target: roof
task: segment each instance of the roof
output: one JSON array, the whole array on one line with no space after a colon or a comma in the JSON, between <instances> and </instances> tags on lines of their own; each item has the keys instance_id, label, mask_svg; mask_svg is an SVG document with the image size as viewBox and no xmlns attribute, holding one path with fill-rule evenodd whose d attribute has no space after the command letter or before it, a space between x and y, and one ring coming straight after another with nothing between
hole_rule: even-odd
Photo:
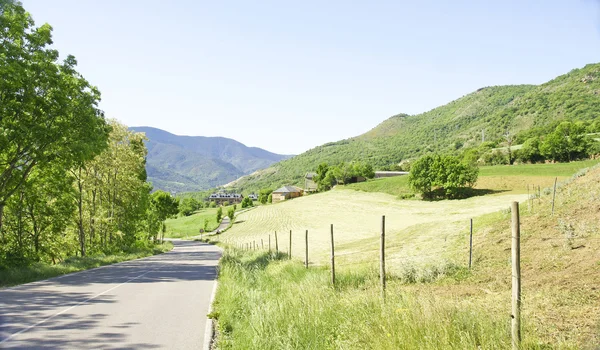
<instances>
[{"instance_id":1,"label":"roof","mask_svg":"<svg viewBox=\"0 0 600 350\"><path fill-rule=\"evenodd\" d=\"M313 172L308 172L307 174L306 172L305 178L307 179L311 179L311 180L318 175L317 173Z\"/></svg>"},{"instance_id":2,"label":"roof","mask_svg":"<svg viewBox=\"0 0 600 350\"><path fill-rule=\"evenodd\" d=\"M286 193L297 192L301 192L302 190L294 186L284 186L272 192L275 193Z\"/></svg>"}]
</instances>

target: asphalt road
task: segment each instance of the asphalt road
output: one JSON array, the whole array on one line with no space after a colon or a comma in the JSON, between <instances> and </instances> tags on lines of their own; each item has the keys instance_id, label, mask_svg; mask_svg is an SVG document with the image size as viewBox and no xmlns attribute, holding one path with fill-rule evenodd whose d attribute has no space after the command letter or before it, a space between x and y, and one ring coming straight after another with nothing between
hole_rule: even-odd
<instances>
[{"instance_id":1,"label":"asphalt road","mask_svg":"<svg viewBox=\"0 0 600 350\"><path fill-rule=\"evenodd\" d=\"M0 348L43 349L54 349L58 348L77 349L99 348L104 349L201 349L204 339L206 316L217 273L216 269L221 252L217 247L199 242L185 241L173 241L175 247L171 252L142 259L131 261L6 289L0 289Z\"/></svg>"}]
</instances>

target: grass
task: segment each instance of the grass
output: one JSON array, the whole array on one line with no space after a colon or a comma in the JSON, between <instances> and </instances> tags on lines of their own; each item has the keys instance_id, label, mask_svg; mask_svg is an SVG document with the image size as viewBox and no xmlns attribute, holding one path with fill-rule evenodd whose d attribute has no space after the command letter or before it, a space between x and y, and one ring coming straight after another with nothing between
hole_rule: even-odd
<instances>
[{"instance_id":1,"label":"grass","mask_svg":"<svg viewBox=\"0 0 600 350\"><path fill-rule=\"evenodd\" d=\"M0 287L6 287L45 279L80 271L120 262L137 259L157 254L163 253L172 249L173 245L169 242L166 242L157 246L132 248L127 252L108 255L97 255L82 257L70 257L59 263L54 265L42 262L34 263L28 266L10 268L4 267L0 267Z\"/></svg>"},{"instance_id":2,"label":"grass","mask_svg":"<svg viewBox=\"0 0 600 350\"><path fill-rule=\"evenodd\" d=\"M375 192L386 193L397 197L403 199L414 197L415 193L410 188L408 182L408 176L396 176L398 177L383 178L370 180L365 182L352 184L344 186L344 188L368 192Z\"/></svg>"},{"instance_id":3,"label":"grass","mask_svg":"<svg viewBox=\"0 0 600 350\"><path fill-rule=\"evenodd\" d=\"M581 169L589 167L599 163L599 160L587 160L567 163L547 164L524 164L509 166L504 165L492 166L484 166L480 167L479 179L474 189L482 191L486 190L498 193L509 193L520 194L527 193L527 187L540 186L541 188L548 187L552 185L556 176L560 181L572 175ZM345 186L343 188L367 192L377 192L389 194L395 196L399 199L404 199L415 198L415 193L410 189L408 181L408 176L400 176L389 178L374 179L366 182L353 184Z\"/></svg>"},{"instance_id":4,"label":"grass","mask_svg":"<svg viewBox=\"0 0 600 350\"><path fill-rule=\"evenodd\" d=\"M287 251L289 243L289 232L292 231L292 256L304 255L304 234L308 229L311 260L317 262L327 262L330 246L330 225L333 224L337 251L340 255L340 263L354 263L376 257L382 215L386 215L386 232L390 246L388 256L392 259L403 259L410 255L412 262L418 263L421 258L415 255L421 251L428 250L435 252L452 247L457 239L457 233L466 230L470 218L507 208L513 200L524 201L527 196L517 194L475 197L464 200L430 202L418 201L399 201L395 197L385 194L340 189L298 198L273 205L261 206L251 211L239 214L236 219L236 224L217 238L224 242L235 244L254 244L267 247L270 235L272 247L275 248L275 232L278 232L278 243L281 251ZM436 256L440 259L445 258L446 253Z\"/></svg>"},{"instance_id":5,"label":"grass","mask_svg":"<svg viewBox=\"0 0 600 350\"><path fill-rule=\"evenodd\" d=\"M382 303L377 275L373 273L347 272L338 274L336 289L330 286L330 272L324 268L306 269L296 261L282 260L286 256L227 249L221 262L219 286L214 303L214 311L210 316L217 320L217 335L216 348L221 349L478 349L510 349L510 329L505 315L489 313L480 305L464 300L441 297L430 291L409 289L401 282L393 280L388 284L386 302ZM539 341L527 324L524 329L525 339L524 348L538 348Z\"/></svg>"},{"instance_id":6,"label":"grass","mask_svg":"<svg viewBox=\"0 0 600 350\"><path fill-rule=\"evenodd\" d=\"M185 238L199 235L199 230L204 227L205 218L209 221L208 226L208 232L218 229L219 224L216 219L217 212L218 208L204 208L189 216L184 216L166 220L167 230L164 237L175 238ZM223 207L223 216L227 215L227 211L231 206Z\"/></svg>"},{"instance_id":7,"label":"grass","mask_svg":"<svg viewBox=\"0 0 600 350\"><path fill-rule=\"evenodd\" d=\"M513 200L521 201L521 258L524 335L523 349L591 349L600 346L600 225L600 167L590 170L581 170L558 185L554 212L551 216L552 195L549 189L530 202L526 196L508 193L456 201L427 202L415 201L399 201L389 195L340 189L259 208L239 216L239 223L221 237L232 246L267 238L270 232L279 231L279 250L287 251L289 229L293 230L292 255L296 259L304 256L304 229L309 228L310 269L304 269L297 260L283 261L264 252L242 252L229 249L222 264L221 282L214 316L219 320L219 348L262 348L266 349L393 348L509 348L511 277L510 253L511 236L509 203ZM386 264L389 276L388 299L385 306L380 303L377 276L380 216L386 214ZM336 261L339 284L335 290L329 286L329 223L335 223ZM472 216L474 220L473 270L467 270L469 221ZM537 170L526 170L525 180L538 178Z\"/></svg>"}]
</instances>

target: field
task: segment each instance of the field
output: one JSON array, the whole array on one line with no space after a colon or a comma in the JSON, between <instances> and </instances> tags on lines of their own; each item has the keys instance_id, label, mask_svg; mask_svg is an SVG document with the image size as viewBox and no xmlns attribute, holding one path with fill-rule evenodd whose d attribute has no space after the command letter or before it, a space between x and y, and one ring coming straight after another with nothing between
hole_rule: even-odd
<instances>
[{"instance_id":1,"label":"field","mask_svg":"<svg viewBox=\"0 0 600 350\"><path fill-rule=\"evenodd\" d=\"M600 167L590 171L583 170L559 183L555 204L555 214L551 215L552 200L551 191L542 187L542 196L531 200L524 194L513 190L462 200L430 202L397 200L393 195L341 189L262 207L238 216L233 228L217 238L233 247L248 243L267 244L270 234L274 246L274 231L278 232L279 250L286 253L292 229L292 261L284 261L263 251L229 250L224 260L220 288L217 294L214 316L220 321L219 348L363 348L367 349L424 348L510 348L510 288L511 279L510 248L511 237L509 203L514 200L521 201L521 212L524 349L565 349L594 348L600 346L600 227ZM486 173L509 178L511 184L575 173L582 163L552 169L545 165L513 170L495 167ZM382 305L378 285L379 237L381 215L386 215L386 261L389 277L387 302ZM329 289L329 226L334 223L338 286ZM473 270L468 269L468 240L469 218L474 218ZM304 269L300 263L304 256L304 231L309 230L310 269Z\"/></svg>"},{"instance_id":2,"label":"field","mask_svg":"<svg viewBox=\"0 0 600 350\"><path fill-rule=\"evenodd\" d=\"M528 194L528 187L532 194L534 186L543 188L552 186L555 178L558 177L559 181L566 179L581 169L589 167L599 163L599 160L587 160L568 163L550 164L526 164L514 166L499 165L497 166L486 166L480 167L479 177L475 188L481 191L490 191L493 193L499 193ZM414 192L410 189L407 176L399 176L390 178L374 179L366 182L353 184L345 186L345 188L368 192L379 192L393 195L400 199L407 198L414 198Z\"/></svg>"},{"instance_id":3,"label":"field","mask_svg":"<svg viewBox=\"0 0 600 350\"><path fill-rule=\"evenodd\" d=\"M216 220L217 208L204 208L189 216L185 217L179 217L166 220L167 230L164 237L175 238L185 238L195 236L199 234L199 230L204 227L205 218L208 220L208 232L215 230L219 225ZM225 216L229 207L223 207L223 216Z\"/></svg>"},{"instance_id":4,"label":"field","mask_svg":"<svg viewBox=\"0 0 600 350\"><path fill-rule=\"evenodd\" d=\"M466 250L465 242L459 243L458 239L464 235L469 226L469 218L509 208L511 201L524 201L528 196L515 194L485 197L481 196L464 200L432 202L416 201L399 201L393 196L381 193L368 193L343 189L328 192L307 196L278 204L260 207L252 211L238 215L235 225L228 231L220 236L219 240L234 244L255 243L260 246L267 245L270 235L273 249L275 245L275 232L278 233L279 250L287 252L289 244L289 232L292 231L292 256L303 257L305 244L304 240L305 230L309 231L310 260L314 263L322 263L327 261L330 247L330 224L334 225L336 252L341 266L376 260L379 235L382 215L386 215L386 227L389 245L388 255L391 261L390 270L401 264L393 264L393 260L417 262L435 253L435 258L440 260Z\"/></svg>"}]
</instances>

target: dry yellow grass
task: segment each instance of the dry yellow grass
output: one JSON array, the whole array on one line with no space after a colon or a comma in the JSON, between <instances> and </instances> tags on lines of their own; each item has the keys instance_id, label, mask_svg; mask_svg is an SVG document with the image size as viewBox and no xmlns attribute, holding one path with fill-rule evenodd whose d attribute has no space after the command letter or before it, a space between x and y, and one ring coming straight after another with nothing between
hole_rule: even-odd
<instances>
[{"instance_id":1,"label":"dry yellow grass","mask_svg":"<svg viewBox=\"0 0 600 350\"><path fill-rule=\"evenodd\" d=\"M241 244L256 242L260 246L262 240L266 247L270 233L273 249L275 245L274 232L278 233L280 251L287 252L289 244L289 231L292 230L292 256L298 258L304 257L304 238L305 230L309 230L309 250L311 263L322 263L328 261L330 245L330 224L334 225L336 252L340 265L370 262L377 262L381 216L386 215L387 251L389 264L391 271L403 262L431 261L452 256L456 253L457 240L463 237L469 225L469 219L484 214L508 208L513 200L521 201L526 199L526 195L514 194L476 197L463 200L449 200L433 202L397 200L394 196L378 193L368 193L349 190L336 190L304 197L273 205L264 206L238 216L235 225L228 231L218 238L222 241ZM466 251L467 245L463 242L463 250Z\"/></svg>"}]
</instances>

